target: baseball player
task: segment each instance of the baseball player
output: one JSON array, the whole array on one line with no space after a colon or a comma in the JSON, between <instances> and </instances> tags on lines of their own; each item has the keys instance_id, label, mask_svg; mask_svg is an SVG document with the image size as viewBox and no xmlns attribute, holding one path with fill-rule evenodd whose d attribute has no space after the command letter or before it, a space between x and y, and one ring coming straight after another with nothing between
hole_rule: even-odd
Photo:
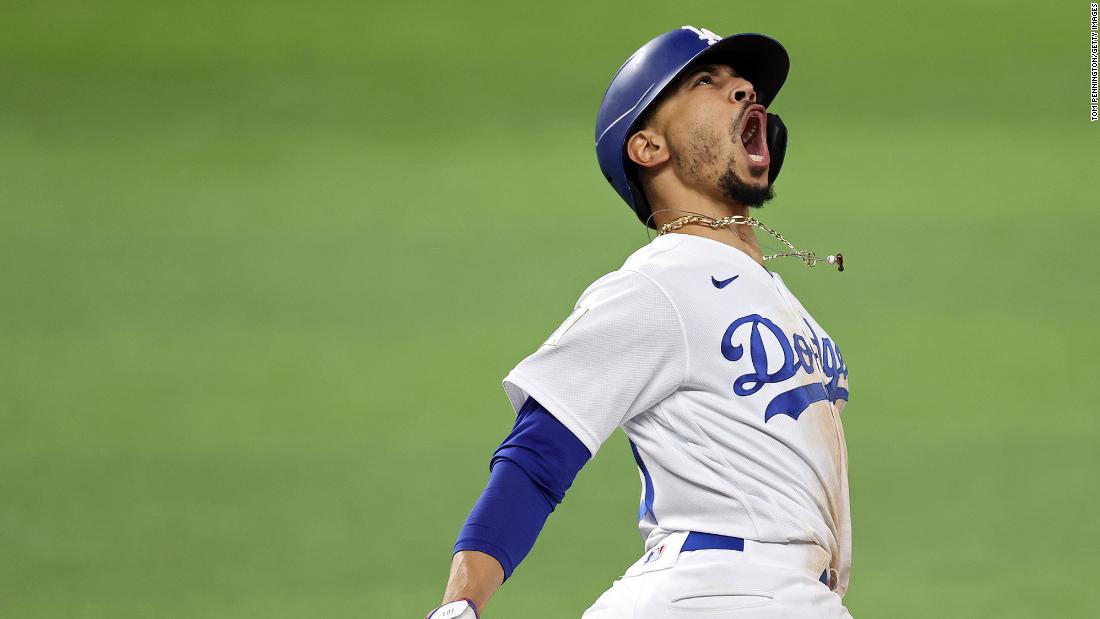
<instances>
[{"instance_id":1,"label":"baseball player","mask_svg":"<svg viewBox=\"0 0 1100 619\"><path fill-rule=\"evenodd\" d=\"M786 80L790 61L784 47L767 35L744 33L723 38L706 29L684 26L651 39L622 65L605 94L597 119L596 148L601 170L616 191L657 236L583 291L572 312L540 347L508 373L502 384L517 415L514 428L491 457L489 482L458 536L442 605L427 615L431 619L473 619L525 557L548 517L585 464L617 428L623 428L639 470L642 488L638 518L645 551L583 615L584 619L851 617L841 601L849 582L851 543L846 450L840 414L848 398L848 370L838 345L764 261L790 255L812 266L820 260L843 266L840 254L823 258L801 250L748 214L769 200L785 153L787 131L779 117L766 111ZM781 253L765 257L754 230L759 228L771 243L782 243Z\"/></svg>"}]
</instances>

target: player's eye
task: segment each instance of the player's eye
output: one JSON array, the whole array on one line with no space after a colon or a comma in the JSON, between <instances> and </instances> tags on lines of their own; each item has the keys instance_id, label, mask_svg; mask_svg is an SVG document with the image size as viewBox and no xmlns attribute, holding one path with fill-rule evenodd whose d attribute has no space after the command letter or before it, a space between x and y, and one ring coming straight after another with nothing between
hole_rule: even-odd
<instances>
[{"instance_id":1,"label":"player's eye","mask_svg":"<svg viewBox=\"0 0 1100 619\"><path fill-rule=\"evenodd\" d=\"M695 80L692 87L702 84L712 84L713 82L712 76L709 74L703 74Z\"/></svg>"}]
</instances>

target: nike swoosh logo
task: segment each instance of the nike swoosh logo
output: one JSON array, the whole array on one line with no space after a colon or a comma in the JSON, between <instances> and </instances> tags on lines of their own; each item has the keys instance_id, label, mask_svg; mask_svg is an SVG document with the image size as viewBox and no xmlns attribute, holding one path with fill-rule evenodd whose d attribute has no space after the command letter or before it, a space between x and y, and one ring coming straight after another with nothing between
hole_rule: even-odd
<instances>
[{"instance_id":1,"label":"nike swoosh logo","mask_svg":"<svg viewBox=\"0 0 1100 619\"><path fill-rule=\"evenodd\" d=\"M712 283L716 288L721 289L728 285L739 277L739 275L735 275L725 280L718 280L712 275Z\"/></svg>"}]
</instances>

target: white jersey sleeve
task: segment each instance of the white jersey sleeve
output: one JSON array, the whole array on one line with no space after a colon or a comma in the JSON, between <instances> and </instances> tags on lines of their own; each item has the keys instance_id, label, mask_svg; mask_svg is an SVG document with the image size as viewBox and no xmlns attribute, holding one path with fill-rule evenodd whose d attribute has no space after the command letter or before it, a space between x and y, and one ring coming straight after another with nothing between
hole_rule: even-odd
<instances>
[{"instance_id":1,"label":"white jersey sleeve","mask_svg":"<svg viewBox=\"0 0 1100 619\"><path fill-rule=\"evenodd\" d=\"M528 395L536 399L583 442L593 456L619 425L647 410L676 390L685 379L687 362L686 339L677 310L661 288L647 276L632 270L622 269L607 274L592 283L583 293L569 316L536 351L521 361L503 380L504 389L514 409L518 411Z\"/></svg>"}]
</instances>

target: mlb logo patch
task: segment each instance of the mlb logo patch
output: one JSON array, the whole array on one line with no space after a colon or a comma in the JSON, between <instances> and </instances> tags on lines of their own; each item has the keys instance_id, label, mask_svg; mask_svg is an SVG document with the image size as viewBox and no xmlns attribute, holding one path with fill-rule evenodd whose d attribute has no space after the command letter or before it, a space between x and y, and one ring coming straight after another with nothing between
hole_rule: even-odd
<instances>
[{"instance_id":1,"label":"mlb logo patch","mask_svg":"<svg viewBox=\"0 0 1100 619\"><path fill-rule=\"evenodd\" d=\"M649 563L658 559L662 556L665 547L664 543L648 553L643 563Z\"/></svg>"}]
</instances>

